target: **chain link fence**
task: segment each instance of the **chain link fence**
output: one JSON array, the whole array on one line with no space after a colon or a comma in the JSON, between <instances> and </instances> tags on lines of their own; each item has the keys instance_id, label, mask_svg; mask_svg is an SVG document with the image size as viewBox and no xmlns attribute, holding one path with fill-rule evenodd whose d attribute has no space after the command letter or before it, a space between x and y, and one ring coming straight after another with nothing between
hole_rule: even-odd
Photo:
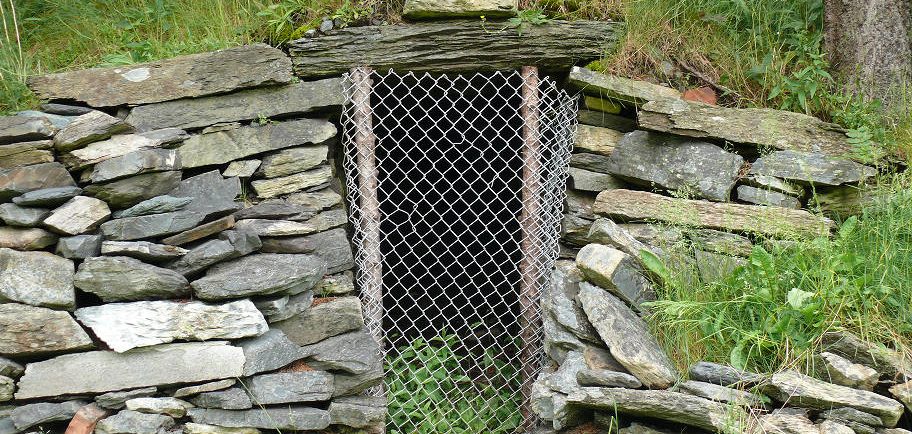
<instances>
[{"instance_id":1,"label":"chain link fence","mask_svg":"<svg viewBox=\"0 0 912 434\"><path fill-rule=\"evenodd\" d=\"M343 78L346 101L342 116L345 171L359 284L368 330L381 342L386 360L385 385L370 392L389 397L388 433L509 433L529 430L536 422L528 407L530 387L543 362L540 297L556 258L568 163L576 126L576 100L530 67L520 71L467 75L438 75L388 72L378 73L359 67Z\"/></svg>"}]
</instances>

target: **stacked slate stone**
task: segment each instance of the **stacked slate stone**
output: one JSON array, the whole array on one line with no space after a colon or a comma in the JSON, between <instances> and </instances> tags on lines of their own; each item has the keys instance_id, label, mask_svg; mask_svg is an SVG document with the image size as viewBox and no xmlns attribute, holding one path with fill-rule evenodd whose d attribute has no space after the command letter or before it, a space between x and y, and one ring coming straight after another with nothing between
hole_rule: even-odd
<instances>
[{"instance_id":1,"label":"stacked slate stone","mask_svg":"<svg viewBox=\"0 0 912 434\"><path fill-rule=\"evenodd\" d=\"M773 110L731 109L684 101L674 89L574 68L569 81L585 94L576 146L571 159L571 174L562 235L562 255L576 260L559 260L542 302L546 353L549 365L533 386L533 409L557 432L686 433L910 433L905 406L912 409L912 365L898 354L844 332L825 335L825 349L807 375L794 371L760 375L706 362L697 363L685 374L677 371L642 318L650 312L644 302L655 300L654 281L642 260L644 250L684 270L696 265L699 275L685 277L709 282L733 270L760 241L777 243L830 235L832 220L799 208L811 206L809 192L861 191L859 187L876 171L847 158L848 143L844 131L809 116ZM830 210L857 212L857 200Z\"/></svg>"},{"instance_id":2,"label":"stacked slate stone","mask_svg":"<svg viewBox=\"0 0 912 434\"><path fill-rule=\"evenodd\" d=\"M41 111L0 118L0 268L0 433L58 432L69 423L68 433L202 433L357 429L383 425L386 403L360 393L383 380L378 344L366 331L352 279L353 256L346 232L347 219L330 160L338 128L327 119L337 115L343 100L339 80L298 81L292 76L290 60L280 51L262 44L126 67L77 71L34 78L29 84L39 96L50 101Z\"/></svg>"}]
</instances>

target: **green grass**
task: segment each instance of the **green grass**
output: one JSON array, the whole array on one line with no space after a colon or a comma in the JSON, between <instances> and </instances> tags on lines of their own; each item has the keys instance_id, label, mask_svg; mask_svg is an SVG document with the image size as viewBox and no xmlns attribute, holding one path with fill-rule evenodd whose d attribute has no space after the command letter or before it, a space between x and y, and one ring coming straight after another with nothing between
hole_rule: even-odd
<instances>
[{"instance_id":1,"label":"green grass","mask_svg":"<svg viewBox=\"0 0 912 434\"><path fill-rule=\"evenodd\" d=\"M667 283L659 287L659 301L653 304L654 314L651 320L662 342L682 369L699 359L727 363L737 367L772 372L787 367L801 367L819 348L819 338L825 331L843 329L852 331L872 341L885 344L912 356L912 311L908 308L912 295L912 192L909 188L910 177L904 176L883 184L876 192L879 199L867 207L861 216L847 219L833 238L821 238L784 247L763 247L759 242L746 264L722 281L703 282L693 279L697 271L679 266L666 268Z\"/></svg>"}]
</instances>

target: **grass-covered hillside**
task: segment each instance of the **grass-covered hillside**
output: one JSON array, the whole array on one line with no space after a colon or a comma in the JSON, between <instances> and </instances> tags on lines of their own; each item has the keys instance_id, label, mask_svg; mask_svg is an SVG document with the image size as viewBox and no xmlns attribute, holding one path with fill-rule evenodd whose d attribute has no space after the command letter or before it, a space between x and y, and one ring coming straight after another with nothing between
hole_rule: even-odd
<instances>
[{"instance_id":1,"label":"grass-covered hillside","mask_svg":"<svg viewBox=\"0 0 912 434\"><path fill-rule=\"evenodd\" d=\"M886 345L912 351L912 199L908 176L895 174L912 155L912 97L903 98L893 111L884 111L877 102L849 94L833 75L822 49L823 0L522 0L520 20L563 19L625 20L628 32L620 48L590 67L613 73L688 88L709 85L719 93L719 104L740 107L772 107L812 114L846 127L860 159L883 163L881 181L872 188L877 199L860 215L844 221L836 237L782 247L757 248L746 265L721 282L698 284L669 274L654 319L665 342L682 365L699 358L720 361L750 368L771 369L801 362L814 348L824 330L845 327ZM129 64L253 42L279 44L301 36L327 16L340 26L400 22L401 0L0 0L3 30L0 36L0 113L27 109L38 104L23 83L31 75L89 67Z\"/></svg>"}]
</instances>

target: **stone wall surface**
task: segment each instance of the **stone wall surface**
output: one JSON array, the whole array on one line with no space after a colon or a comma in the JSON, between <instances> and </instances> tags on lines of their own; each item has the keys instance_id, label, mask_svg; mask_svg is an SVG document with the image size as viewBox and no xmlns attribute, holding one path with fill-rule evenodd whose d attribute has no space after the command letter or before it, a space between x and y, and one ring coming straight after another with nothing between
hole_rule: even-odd
<instances>
[{"instance_id":1,"label":"stone wall surface","mask_svg":"<svg viewBox=\"0 0 912 434\"><path fill-rule=\"evenodd\" d=\"M353 284L353 261L339 179L332 164L338 143L336 123L343 99L339 78L310 81L293 79L291 60L281 51L262 44L132 66L68 72L32 79L32 89L52 102L42 112L32 111L0 118L0 319L0 433L43 432L97 433L222 432L256 433L261 430L370 432L382 424L386 409L384 400L357 395L383 379L378 344L364 329L360 303Z\"/></svg>"}]
</instances>

